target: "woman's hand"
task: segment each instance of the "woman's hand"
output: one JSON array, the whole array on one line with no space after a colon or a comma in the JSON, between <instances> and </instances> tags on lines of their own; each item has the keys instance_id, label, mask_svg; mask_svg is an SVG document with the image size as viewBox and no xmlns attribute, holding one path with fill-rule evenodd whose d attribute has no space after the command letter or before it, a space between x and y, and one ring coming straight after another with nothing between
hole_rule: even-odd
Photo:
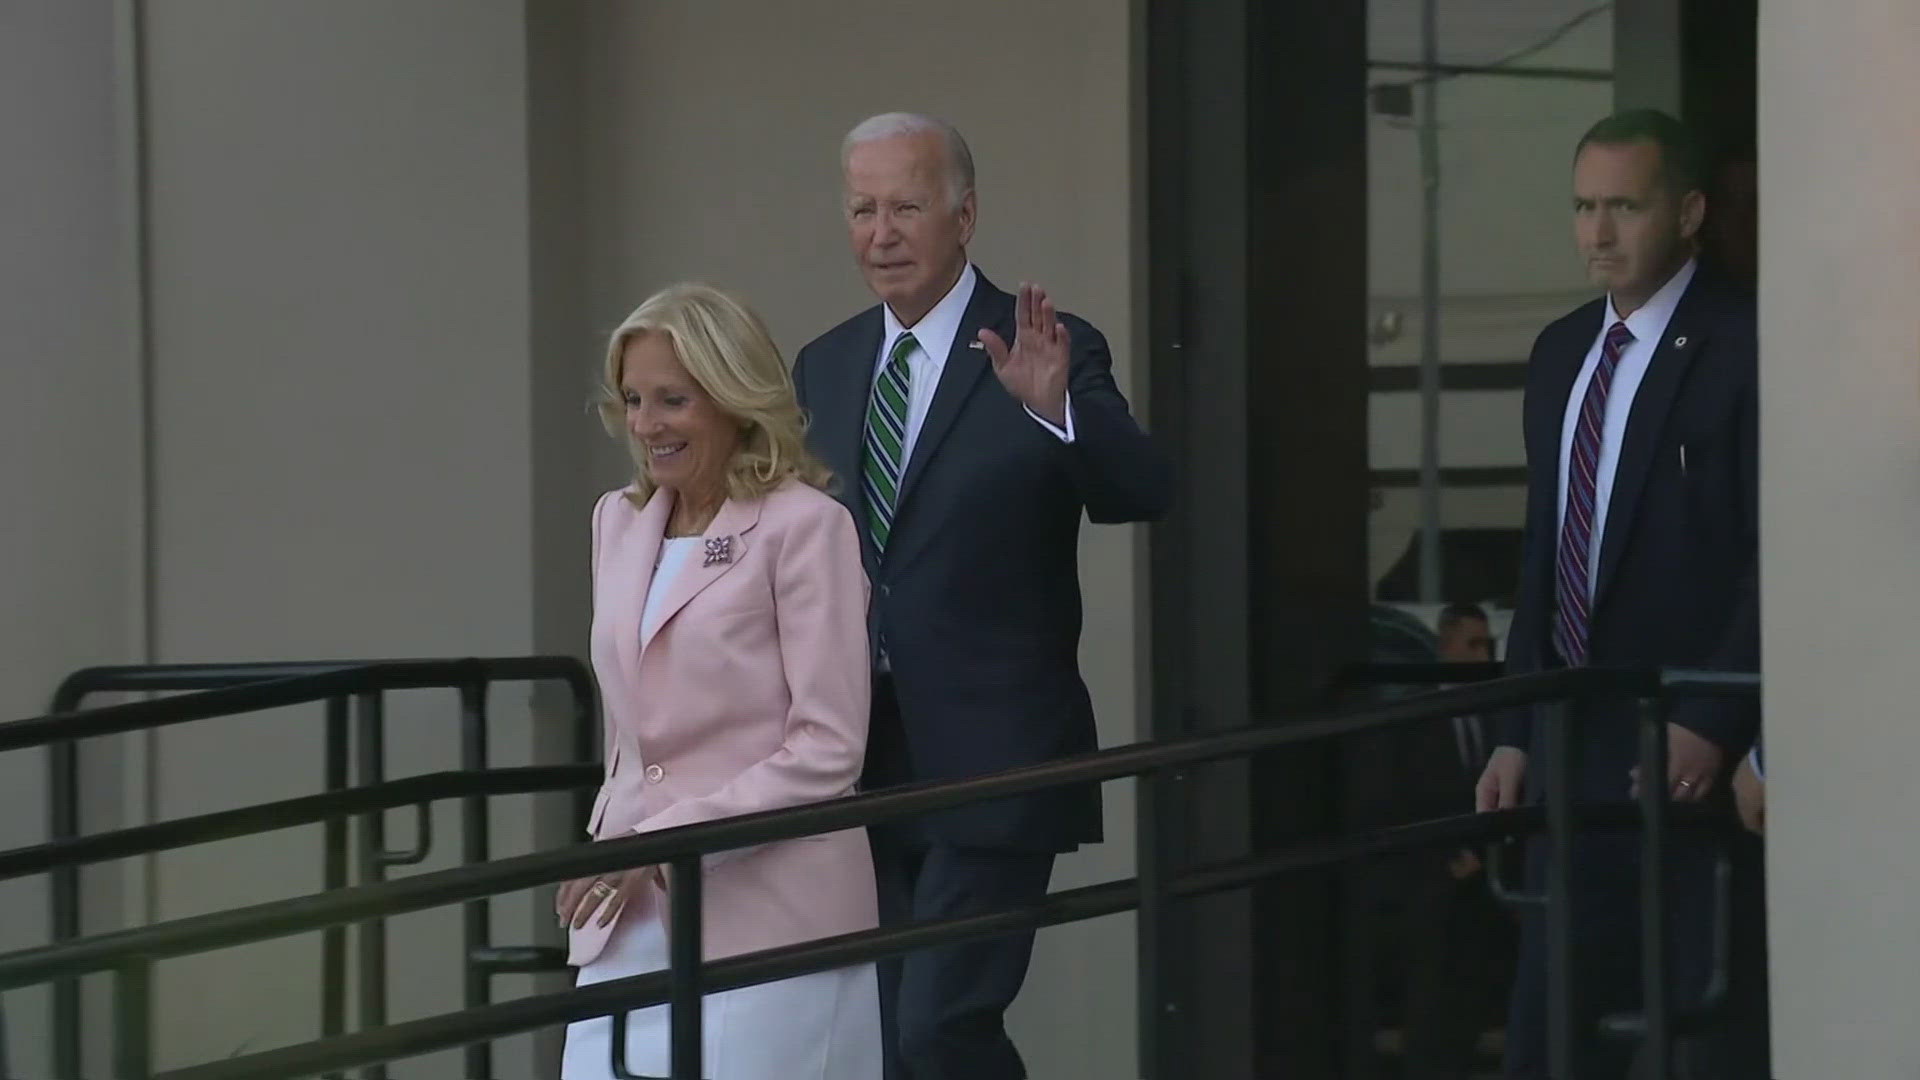
<instances>
[{"instance_id":1,"label":"woman's hand","mask_svg":"<svg viewBox=\"0 0 1920 1080\"><path fill-rule=\"evenodd\" d=\"M657 882L663 882L659 866L652 865L625 871L565 882L558 891L555 907L556 916L562 928L581 929L587 925L596 910L601 912L597 925L604 927L611 924L631 901L640 897L645 889Z\"/></svg>"}]
</instances>

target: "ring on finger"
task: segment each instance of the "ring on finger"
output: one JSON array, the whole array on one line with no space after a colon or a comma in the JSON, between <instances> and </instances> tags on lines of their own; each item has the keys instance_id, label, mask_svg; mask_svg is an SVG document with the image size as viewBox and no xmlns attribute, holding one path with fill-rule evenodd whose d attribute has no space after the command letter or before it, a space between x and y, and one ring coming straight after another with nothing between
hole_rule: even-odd
<instances>
[{"instance_id":1,"label":"ring on finger","mask_svg":"<svg viewBox=\"0 0 1920 1080\"><path fill-rule=\"evenodd\" d=\"M589 890L590 894L604 898L613 894L614 890L604 879L595 881Z\"/></svg>"}]
</instances>

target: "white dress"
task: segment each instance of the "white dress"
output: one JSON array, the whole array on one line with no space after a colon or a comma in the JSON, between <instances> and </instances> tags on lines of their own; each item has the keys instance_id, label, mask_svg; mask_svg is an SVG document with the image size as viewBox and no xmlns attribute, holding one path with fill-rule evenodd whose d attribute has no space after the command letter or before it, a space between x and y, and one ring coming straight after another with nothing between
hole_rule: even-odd
<instances>
[{"instance_id":1,"label":"white dress","mask_svg":"<svg viewBox=\"0 0 1920 1080\"><path fill-rule=\"evenodd\" d=\"M707 1080L881 1080L882 1046L875 967L868 964L706 995L703 1001L703 1077ZM600 956L579 969L578 987L666 969L670 963L667 937L656 904L645 918L621 920ZM642 1076L666 1077L670 1072L670 1009L665 1004L626 1014L626 1069ZM560 1080L612 1080L612 1016L574 1022L568 1026ZM642 620L650 621L668 582L702 541L697 537L667 539L648 591Z\"/></svg>"}]
</instances>

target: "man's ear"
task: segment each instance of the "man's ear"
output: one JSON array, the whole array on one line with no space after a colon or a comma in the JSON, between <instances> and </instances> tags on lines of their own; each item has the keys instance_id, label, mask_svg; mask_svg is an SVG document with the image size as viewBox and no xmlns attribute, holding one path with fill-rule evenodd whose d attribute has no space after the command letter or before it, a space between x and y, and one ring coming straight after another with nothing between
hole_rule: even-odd
<instances>
[{"instance_id":1,"label":"man's ear","mask_svg":"<svg viewBox=\"0 0 1920 1080\"><path fill-rule=\"evenodd\" d=\"M1697 240L1705 218L1707 207L1706 197L1700 190L1694 189L1686 192L1681 198L1679 217L1680 230L1684 238L1690 241Z\"/></svg>"},{"instance_id":2,"label":"man's ear","mask_svg":"<svg viewBox=\"0 0 1920 1080\"><path fill-rule=\"evenodd\" d=\"M970 189L963 196L958 209L960 229L960 243L963 248L969 245L974 232L977 215L977 200L976 193Z\"/></svg>"}]
</instances>

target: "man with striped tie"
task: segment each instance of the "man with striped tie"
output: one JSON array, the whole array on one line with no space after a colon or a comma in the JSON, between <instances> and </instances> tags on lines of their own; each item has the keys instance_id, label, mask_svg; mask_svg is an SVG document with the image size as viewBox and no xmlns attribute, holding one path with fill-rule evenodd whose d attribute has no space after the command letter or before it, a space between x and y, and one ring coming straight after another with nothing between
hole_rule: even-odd
<instances>
[{"instance_id":1,"label":"man with striped tie","mask_svg":"<svg viewBox=\"0 0 1920 1080\"><path fill-rule=\"evenodd\" d=\"M1699 155L1684 126L1665 114L1643 109L1602 120L1577 145L1573 170L1574 235L1591 277L1607 293L1545 329L1532 349L1523 419L1530 480L1524 563L1507 655L1514 672L1583 665L1632 668L1685 667L1751 671L1758 669L1756 332L1753 300L1694 259L1705 208ZM1547 859L1572 856L1576 985L1574 1058L1584 1076L1614 1080L1628 1073L1634 1045L1595 1033L1598 1017L1639 1008L1637 836L1587 833L1566 853L1530 846L1528 877L1541 884ZM1678 704L1670 715L1668 776L1639 777L1634 712L1623 703L1593 704L1573 736L1575 799L1596 802L1625 801L1641 783L1660 784L1675 801L1707 801L1732 813L1727 780L1756 737L1758 708L1747 700L1703 699ZM1729 1017L1681 1048L1679 1071L1644 1075L1731 1078L1765 1077L1764 943L1753 939L1751 912L1736 913ZM1701 1001L1711 966L1713 841L1676 835L1669 874L1670 984L1682 1008ZM1538 908L1527 911L1509 1030L1508 1077L1547 1078L1544 918ZM1479 809L1507 808L1539 795L1540 777L1527 772L1538 716L1527 711L1509 717L1475 793ZM1736 851L1736 877L1758 873L1757 848ZM1757 900L1761 891L1735 884L1735 896Z\"/></svg>"},{"instance_id":2,"label":"man with striped tie","mask_svg":"<svg viewBox=\"0 0 1920 1080\"><path fill-rule=\"evenodd\" d=\"M1170 466L1129 414L1103 336L1085 321L1056 311L1045 290L1023 284L1017 296L998 290L967 259L977 211L971 152L953 127L928 117L889 113L858 124L842 145L846 221L859 270L879 303L803 348L795 362L796 389L811 418L810 443L841 479L840 496L861 524L872 595L876 682L864 787L969 776L1026 766L1095 748L1095 724L1076 658L1081 617L1077 562L1079 522L1118 523L1156 518L1169 502ZM1055 855L1100 838L1100 794L1089 787L963 808L872 832L882 923L961 916L1029 902L1045 893ZM1018 933L979 943L929 950L880 966L888 1080L1017 1080L1027 1074L1001 1020L1025 977L1033 937Z\"/></svg>"}]
</instances>

